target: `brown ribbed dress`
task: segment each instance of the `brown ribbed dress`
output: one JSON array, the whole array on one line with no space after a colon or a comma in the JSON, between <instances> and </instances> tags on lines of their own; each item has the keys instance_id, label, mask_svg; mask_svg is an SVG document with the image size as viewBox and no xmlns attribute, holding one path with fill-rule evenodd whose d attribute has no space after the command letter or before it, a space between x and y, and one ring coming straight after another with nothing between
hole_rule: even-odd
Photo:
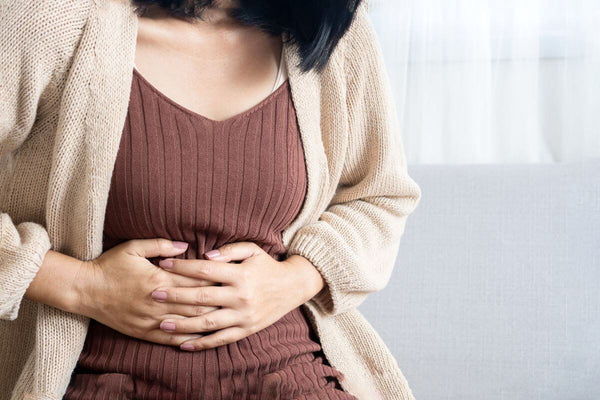
<instances>
[{"instance_id":1,"label":"brown ribbed dress","mask_svg":"<svg viewBox=\"0 0 600 400\"><path fill-rule=\"evenodd\" d=\"M104 251L126 240L159 237L188 242L190 247L178 258L204 258L203 253L227 243L252 240L277 260L284 260L285 251L280 232L293 220L302 206L307 183L304 156L288 79L258 105L225 121L211 120L176 103L157 89L134 68L129 107L112 178L106 212L103 242ZM339 383L344 375L329 365L318 340L302 310L299 306L270 326L236 342L220 347L191 352L127 336L92 319L83 349L64 398L68 400L101 399L357 399L342 389ZM161 257L148 259L157 266Z\"/></svg>"}]
</instances>

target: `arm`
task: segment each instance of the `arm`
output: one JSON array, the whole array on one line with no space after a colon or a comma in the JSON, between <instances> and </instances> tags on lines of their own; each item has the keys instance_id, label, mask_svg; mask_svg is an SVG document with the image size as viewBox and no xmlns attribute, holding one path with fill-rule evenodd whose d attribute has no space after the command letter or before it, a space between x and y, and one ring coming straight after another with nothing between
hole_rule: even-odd
<instances>
[{"instance_id":1,"label":"arm","mask_svg":"<svg viewBox=\"0 0 600 400\"><path fill-rule=\"evenodd\" d=\"M73 10L73 2L46 1L34 2L17 0L0 5L0 183L5 182L12 172L12 161L19 148L28 137L35 123L38 112L57 100L60 95L57 84L63 77L67 60L84 21L82 12ZM0 320L16 320L23 296L40 269L51 246L49 235L41 221L17 221L0 207ZM64 287L56 287L57 292L48 301L53 305L64 307L66 303L60 296ZM39 285L35 285L29 293L39 299L46 297L37 292ZM39 281L49 284L48 274ZM66 261L66 255L59 259L54 256L51 260ZM58 268L48 269L50 274L57 274ZM61 275L54 275L54 280L60 279ZM65 12L62 18L55 16ZM47 285L46 290L51 291L51 287Z\"/></svg>"},{"instance_id":2,"label":"arm","mask_svg":"<svg viewBox=\"0 0 600 400\"><path fill-rule=\"evenodd\" d=\"M42 263L26 291L24 297L31 300L49 305L67 312L82 314L83 305L79 302L83 297L84 287L87 282L85 278L89 275L87 270L91 267L87 261L82 261L78 259L50 249L46 253Z\"/></svg>"},{"instance_id":3,"label":"arm","mask_svg":"<svg viewBox=\"0 0 600 400\"><path fill-rule=\"evenodd\" d=\"M343 170L335 193L328 207L318 220L299 229L292 239L287 251L288 256L295 254L305 257L323 277L325 285L311 300L326 315L338 314L360 305L370 293L381 290L387 285L393 269L398 249L408 216L417 206L421 196L420 187L409 177L395 108L380 46L365 7L360 6L353 22L343 39L346 54L347 98L349 133L349 141Z\"/></svg>"}]
</instances>

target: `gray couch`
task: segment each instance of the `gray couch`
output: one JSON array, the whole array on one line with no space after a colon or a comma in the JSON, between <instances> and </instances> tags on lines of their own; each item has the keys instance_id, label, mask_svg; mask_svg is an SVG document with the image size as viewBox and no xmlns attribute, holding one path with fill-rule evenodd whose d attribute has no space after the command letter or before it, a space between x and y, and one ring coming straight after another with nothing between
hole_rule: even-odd
<instances>
[{"instance_id":1,"label":"gray couch","mask_svg":"<svg viewBox=\"0 0 600 400\"><path fill-rule=\"evenodd\" d=\"M368 297L359 309L377 330L394 354L418 400L600 400L600 158L576 163L539 165L409 165L409 173L422 188L423 198L417 210L409 217L392 278L385 289Z\"/></svg>"}]
</instances>

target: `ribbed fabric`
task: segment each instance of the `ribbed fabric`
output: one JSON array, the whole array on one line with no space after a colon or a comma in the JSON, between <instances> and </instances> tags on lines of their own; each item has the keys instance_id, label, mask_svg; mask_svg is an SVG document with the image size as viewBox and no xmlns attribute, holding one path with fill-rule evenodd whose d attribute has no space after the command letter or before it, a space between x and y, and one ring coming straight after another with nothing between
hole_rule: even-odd
<instances>
[{"instance_id":1,"label":"ribbed fabric","mask_svg":"<svg viewBox=\"0 0 600 400\"><path fill-rule=\"evenodd\" d=\"M250 109L224 121L211 120L176 103L157 89L134 69L130 102L109 191L103 235L103 251L129 239L162 237L190 243L186 252L176 258L203 259L203 253L229 242L253 241L278 260L284 260L286 250L282 243L281 232L293 219L299 211L306 193L306 172L302 144L287 80L262 101ZM64 398L68 400L128 398L143 399L286 399L312 397L316 399L357 399L341 389L338 379L343 379L343 374L329 365L303 311L298 307L270 326L237 342L215 348L192 352L127 336L92 319L81 354ZM157 265L161 257L148 259Z\"/></svg>"}]
</instances>

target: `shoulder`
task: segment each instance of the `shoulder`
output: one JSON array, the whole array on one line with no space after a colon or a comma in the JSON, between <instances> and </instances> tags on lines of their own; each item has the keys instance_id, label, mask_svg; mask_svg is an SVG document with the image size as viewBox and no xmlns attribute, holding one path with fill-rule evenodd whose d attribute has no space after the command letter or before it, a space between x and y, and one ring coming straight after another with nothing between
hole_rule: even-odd
<instances>
[{"instance_id":1,"label":"shoulder","mask_svg":"<svg viewBox=\"0 0 600 400\"><path fill-rule=\"evenodd\" d=\"M0 118L0 125L9 126L13 133L17 132L16 121L27 121L32 125L38 111L47 105L49 110L56 100L66 72L80 40L94 0L0 0L0 102L3 114ZM21 122L22 127L27 126Z\"/></svg>"},{"instance_id":2,"label":"shoulder","mask_svg":"<svg viewBox=\"0 0 600 400\"><path fill-rule=\"evenodd\" d=\"M382 67L379 64L383 58L378 36L375 30L369 14L369 0L361 2L358 8L351 24L347 31L341 40L341 47L342 57L345 73L351 75L370 73L372 69Z\"/></svg>"},{"instance_id":3,"label":"shoulder","mask_svg":"<svg viewBox=\"0 0 600 400\"><path fill-rule=\"evenodd\" d=\"M46 28L59 29L68 28L64 23L70 19L85 16L93 7L97 0L39 0L35 1L27 0L2 0L0 3L0 18L4 24L12 24L25 29L32 26L43 29Z\"/></svg>"},{"instance_id":4,"label":"shoulder","mask_svg":"<svg viewBox=\"0 0 600 400\"><path fill-rule=\"evenodd\" d=\"M329 75L342 76L346 86L347 91L360 91L369 80L378 79L385 68L383 58L383 54L378 37L369 13L370 0L362 0L357 8L351 24L338 43L326 68L327 72L323 73L324 77Z\"/></svg>"},{"instance_id":5,"label":"shoulder","mask_svg":"<svg viewBox=\"0 0 600 400\"><path fill-rule=\"evenodd\" d=\"M32 51L37 52L41 60L47 60L46 56L52 58L68 55L68 51L81 35L84 26L94 4L94 0L1 0L0 7L0 37L4 47L11 47L13 51L18 50L22 54Z\"/></svg>"}]
</instances>

